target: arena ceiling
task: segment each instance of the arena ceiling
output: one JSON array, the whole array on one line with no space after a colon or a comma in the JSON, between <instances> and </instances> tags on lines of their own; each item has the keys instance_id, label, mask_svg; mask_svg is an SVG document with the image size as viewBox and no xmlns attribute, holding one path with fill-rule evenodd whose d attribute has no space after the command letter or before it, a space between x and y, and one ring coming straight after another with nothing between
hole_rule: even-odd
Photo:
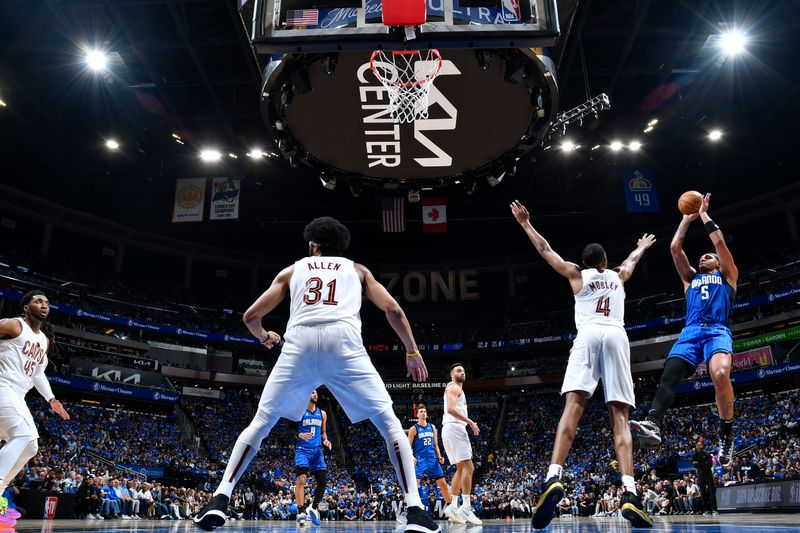
<instances>
[{"instance_id":1,"label":"arena ceiling","mask_svg":"<svg viewBox=\"0 0 800 533\"><path fill-rule=\"evenodd\" d=\"M139 230L268 255L303 252L298 233L308 219L325 214L349 221L358 241L373 243L380 239L380 193L363 190L357 198L348 187L324 190L315 171L291 167L279 157L248 158L245 154L255 147L277 153L259 113L260 69L234 1L212 0L38 0L0 3L0 123L3 183L73 208L102 216ZM447 198L448 233L443 236L421 234L419 204L408 204L406 233L386 236L383 247L360 245L358 250L366 259L400 257L439 261L504 257L526 243L509 218L508 201L518 197L543 219L543 231L559 244L576 245L587 240L628 239L640 231L671 227L678 220L673 206L679 193L690 188L715 192L714 207L738 205L792 184L797 178L797 138L800 43L800 8L796 2L752 1L712 1L582 0L565 36L557 69L562 111L602 92L611 96L612 109L569 129L566 138L581 147L569 153L559 149L561 138L550 141L551 149L536 149L496 188L481 182L472 194L459 187L433 193ZM170 225L175 177L244 176L242 218L236 222ZM627 214L621 176L635 166L652 168L662 206L661 213ZM743 54L732 58L719 53L720 34L735 27L750 36ZM110 52L108 67L101 75L86 69L83 52L97 46ZM212 166L199 160L199 151L208 145L239 155ZM642 142L641 150L612 152L608 146L613 140ZM720 142L710 143L707 134L716 127L724 133ZM105 141L113 137L122 145L116 153L105 149ZM773 201L791 201L777 193Z\"/></svg>"}]
</instances>

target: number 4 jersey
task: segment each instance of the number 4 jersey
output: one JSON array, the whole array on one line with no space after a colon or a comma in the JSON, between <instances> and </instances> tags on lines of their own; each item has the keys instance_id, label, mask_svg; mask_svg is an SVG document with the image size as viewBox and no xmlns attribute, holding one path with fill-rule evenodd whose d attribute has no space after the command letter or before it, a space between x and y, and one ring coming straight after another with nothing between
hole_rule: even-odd
<instances>
[{"instance_id":1,"label":"number 4 jersey","mask_svg":"<svg viewBox=\"0 0 800 533\"><path fill-rule=\"evenodd\" d=\"M309 326L332 323L347 323L361 330L360 310L362 299L362 285L353 261L342 257L326 256L313 256L295 262L290 287L291 309L287 332L294 326Z\"/></svg>"},{"instance_id":2,"label":"number 4 jersey","mask_svg":"<svg viewBox=\"0 0 800 533\"><path fill-rule=\"evenodd\" d=\"M575 323L578 330L586 324L597 324L624 327L625 290L617 272L607 269L600 272L595 268L581 270L583 285L580 291L574 295L575 301Z\"/></svg>"}]
</instances>

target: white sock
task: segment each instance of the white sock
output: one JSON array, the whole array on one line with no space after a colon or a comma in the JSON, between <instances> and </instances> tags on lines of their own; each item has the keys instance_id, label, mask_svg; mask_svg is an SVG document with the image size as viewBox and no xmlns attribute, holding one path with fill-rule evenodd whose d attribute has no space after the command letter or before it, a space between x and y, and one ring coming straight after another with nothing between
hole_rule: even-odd
<instances>
[{"instance_id":1,"label":"white sock","mask_svg":"<svg viewBox=\"0 0 800 533\"><path fill-rule=\"evenodd\" d=\"M633 492L633 494L637 494L635 482L633 476L627 475L622 475L622 483L625 491Z\"/></svg>"},{"instance_id":2,"label":"white sock","mask_svg":"<svg viewBox=\"0 0 800 533\"><path fill-rule=\"evenodd\" d=\"M394 466L401 489L405 491L405 498L408 507L423 507L417 485L413 453L407 437L399 421L392 408L388 409L370 419L385 440L390 460Z\"/></svg>"},{"instance_id":3,"label":"white sock","mask_svg":"<svg viewBox=\"0 0 800 533\"><path fill-rule=\"evenodd\" d=\"M549 467L545 482L546 481L549 481L551 478L556 477L560 480L562 475L563 470L562 466L558 464L551 464Z\"/></svg>"},{"instance_id":4,"label":"white sock","mask_svg":"<svg viewBox=\"0 0 800 533\"><path fill-rule=\"evenodd\" d=\"M258 452L262 441L269 433L277 419L271 419L265 420L257 415L250 424L238 437L232 451L222 480L213 495L223 494L230 498L235 486L246 470L252 460Z\"/></svg>"},{"instance_id":5,"label":"white sock","mask_svg":"<svg viewBox=\"0 0 800 533\"><path fill-rule=\"evenodd\" d=\"M464 494L461 495L462 499L462 504L461 506L466 508L470 506L470 495L468 494L464 495Z\"/></svg>"}]
</instances>

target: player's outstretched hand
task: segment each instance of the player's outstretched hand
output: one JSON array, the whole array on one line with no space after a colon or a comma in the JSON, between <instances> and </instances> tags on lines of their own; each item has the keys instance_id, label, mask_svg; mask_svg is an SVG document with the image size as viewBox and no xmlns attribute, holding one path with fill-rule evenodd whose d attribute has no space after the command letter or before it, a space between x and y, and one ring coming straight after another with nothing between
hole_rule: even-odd
<instances>
[{"instance_id":1,"label":"player's outstretched hand","mask_svg":"<svg viewBox=\"0 0 800 533\"><path fill-rule=\"evenodd\" d=\"M59 400L55 399L50 400L50 405L54 412L55 412L64 420L69 420L70 416Z\"/></svg>"},{"instance_id":2,"label":"player's outstretched hand","mask_svg":"<svg viewBox=\"0 0 800 533\"><path fill-rule=\"evenodd\" d=\"M280 345L282 340L280 335L273 331L267 331L265 336L260 339L262 345L264 345L267 349L271 349L275 346Z\"/></svg>"},{"instance_id":3,"label":"player's outstretched hand","mask_svg":"<svg viewBox=\"0 0 800 533\"><path fill-rule=\"evenodd\" d=\"M700 207L698 212L698 216L708 212L709 205L711 196L711 193L706 193L703 197L702 203Z\"/></svg>"},{"instance_id":4,"label":"player's outstretched hand","mask_svg":"<svg viewBox=\"0 0 800 533\"><path fill-rule=\"evenodd\" d=\"M511 210L513 215L519 224L523 225L529 222L530 218L530 214L527 209L522 203L515 199L510 205Z\"/></svg>"},{"instance_id":5,"label":"player's outstretched hand","mask_svg":"<svg viewBox=\"0 0 800 533\"><path fill-rule=\"evenodd\" d=\"M655 235L645 233L637 242L637 246L645 249L649 249L656 241Z\"/></svg>"},{"instance_id":6,"label":"player's outstretched hand","mask_svg":"<svg viewBox=\"0 0 800 533\"><path fill-rule=\"evenodd\" d=\"M472 431L474 436L478 436L480 432L480 430L478 426L474 421L470 420L469 420L468 424Z\"/></svg>"},{"instance_id":7,"label":"player's outstretched hand","mask_svg":"<svg viewBox=\"0 0 800 533\"><path fill-rule=\"evenodd\" d=\"M408 372L406 377L411 377L414 382L423 382L428 380L428 371L421 355L414 355L412 356L406 356L406 364Z\"/></svg>"}]
</instances>

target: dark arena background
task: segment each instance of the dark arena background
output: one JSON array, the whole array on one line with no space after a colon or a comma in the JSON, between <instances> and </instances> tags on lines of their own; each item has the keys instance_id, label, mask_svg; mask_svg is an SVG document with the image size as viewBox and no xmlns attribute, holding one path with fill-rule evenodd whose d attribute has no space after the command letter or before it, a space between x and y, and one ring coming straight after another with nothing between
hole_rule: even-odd
<instances>
[{"instance_id":1,"label":"dark arena background","mask_svg":"<svg viewBox=\"0 0 800 533\"><path fill-rule=\"evenodd\" d=\"M584 244L603 243L611 266L621 264L645 232L658 238L626 285L625 319L636 400L629 417L641 421L652 403L667 354L684 326L685 299L669 246L681 218L677 199L687 190L713 193L708 212L722 229L740 274L732 314L735 459L721 467L715 388L704 366L678 385L675 403L665 415L661 445L633 444L636 486L657 531L786 532L800 528L800 250L799 109L800 5L777 0L602 0L427 0L422 20L384 26L398 0L3 0L0 14L0 317L20 317L20 299L33 288L48 295L55 338L45 375L72 419L63 422L35 390L25 397L39 434L38 452L9 483L4 495L21 514L14 525L0 515L0 524L21 531L200 531L192 521L218 486L236 438L254 416L264 384L282 349L262 347L243 324L243 314L285 266L309 254L303 227L318 216L342 220L353 236L346 256L366 265L404 309L431 377L419 384L406 377L404 346L379 309L364 299L362 340L389 393L404 430L413 426L420 401L440 429L450 364L464 363L469 414L481 430L472 440L474 466L472 505L483 526L448 523L437 483L422 480L422 500L444 531L530 531L565 400L559 393L576 330L570 286L541 258L512 215L508 204L518 199L529 208L532 224L564 259L580 264ZM327 412L327 483L319 526L295 524L295 421L280 420L234 490L224 531L402 531L403 494L379 432L367 421L353 425L330 390L321 387L319 406ZM632 527L620 514L621 481L602 385L588 402L562 475L565 493L548 528L560 531L627 531ZM384 88L379 77L399 72L397 65L370 66L371 53L437 49L436 77ZM422 115L406 123L393 122L388 93L421 89L431 90ZM713 457L713 497L702 498L692 457L699 440ZM691 266L714 247L699 221L690 226L683 245ZM264 328L284 334L290 312L288 298L264 319ZM444 460L448 484L456 468Z\"/></svg>"}]
</instances>

